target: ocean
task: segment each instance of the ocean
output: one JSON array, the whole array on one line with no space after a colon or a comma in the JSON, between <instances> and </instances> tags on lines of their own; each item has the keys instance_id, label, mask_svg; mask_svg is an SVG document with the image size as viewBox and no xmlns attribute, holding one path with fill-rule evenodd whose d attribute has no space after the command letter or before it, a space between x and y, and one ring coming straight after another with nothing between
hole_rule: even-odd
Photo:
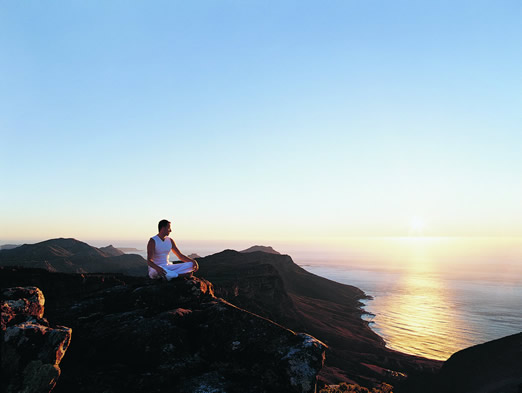
<instances>
[{"instance_id":1,"label":"ocean","mask_svg":"<svg viewBox=\"0 0 522 393\"><path fill-rule=\"evenodd\" d=\"M517 240L504 242L505 247L481 247L490 251L484 254L471 252L471 260L465 257L466 253L446 254L446 259L430 265L418 261L417 265L408 261L397 263L396 257L382 258L382 252L367 253L364 258L357 260L320 261L301 258L298 262L307 271L341 283L353 285L361 289L374 299L364 301L364 310L369 313L363 317L370 322L370 327L386 341L387 347L403 352L439 360L445 360L454 353L462 349L522 331L522 248ZM476 246L469 244L478 240L454 240L463 250L474 251ZM459 265L458 258L463 259ZM435 259L438 253L433 253Z\"/></svg>"},{"instance_id":2,"label":"ocean","mask_svg":"<svg viewBox=\"0 0 522 393\"><path fill-rule=\"evenodd\" d=\"M434 359L445 360L455 352L470 346L496 339L522 331L522 238L349 238L327 244L270 244L279 252L290 255L297 264L310 272L338 282L355 286L362 290L373 299L364 301L365 319L369 321L371 328L385 340L388 347L402 352ZM178 241L178 247L187 255L193 252L203 256L229 248L239 250L247 248L250 244L226 244L221 245Z\"/></svg>"}]
</instances>

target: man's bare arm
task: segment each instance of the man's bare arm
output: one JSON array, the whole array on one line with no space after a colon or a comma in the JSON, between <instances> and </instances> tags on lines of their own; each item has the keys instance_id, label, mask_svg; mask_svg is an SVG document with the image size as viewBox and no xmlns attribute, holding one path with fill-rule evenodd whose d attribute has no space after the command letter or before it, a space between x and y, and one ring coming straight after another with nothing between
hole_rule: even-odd
<instances>
[{"instance_id":1,"label":"man's bare arm","mask_svg":"<svg viewBox=\"0 0 522 393\"><path fill-rule=\"evenodd\" d=\"M160 277L165 278L166 276L166 272L164 269L153 262L153 259L155 247L155 243L153 239L151 238L148 243L147 246L147 264L152 268L157 271L160 276Z\"/></svg>"},{"instance_id":2,"label":"man's bare arm","mask_svg":"<svg viewBox=\"0 0 522 393\"><path fill-rule=\"evenodd\" d=\"M194 265L194 272L198 270L199 268L199 266L196 260L188 257L181 253L177 247L173 239L171 237L172 249L172 250L174 253L179 259L180 260L184 262L192 262Z\"/></svg>"}]
</instances>

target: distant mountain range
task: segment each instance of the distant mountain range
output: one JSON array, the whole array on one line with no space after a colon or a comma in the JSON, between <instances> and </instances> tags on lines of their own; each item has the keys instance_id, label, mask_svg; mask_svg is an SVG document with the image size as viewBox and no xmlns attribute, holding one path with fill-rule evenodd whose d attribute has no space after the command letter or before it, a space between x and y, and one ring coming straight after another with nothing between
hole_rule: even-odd
<instances>
[{"instance_id":1,"label":"distant mountain range","mask_svg":"<svg viewBox=\"0 0 522 393\"><path fill-rule=\"evenodd\" d=\"M280 255L280 253L272 248L271 246L266 246L256 245L246 249L239 252L244 253L248 253L255 252L259 251L272 254L276 254Z\"/></svg>"},{"instance_id":2,"label":"distant mountain range","mask_svg":"<svg viewBox=\"0 0 522 393\"><path fill-rule=\"evenodd\" d=\"M6 250L15 248L21 246L18 244L3 244L5 245L0 245L0 250Z\"/></svg>"},{"instance_id":3,"label":"distant mountain range","mask_svg":"<svg viewBox=\"0 0 522 393\"><path fill-rule=\"evenodd\" d=\"M118 249L124 252L139 252L144 251L133 247L115 247Z\"/></svg>"},{"instance_id":4,"label":"distant mountain range","mask_svg":"<svg viewBox=\"0 0 522 393\"><path fill-rule=\"evenodd\" d=\"M115 273L123 273L138 276L147 274L147 265L145 259L136 254L127 254L111 245L105 247L97 248L72 238L56 238L33 244L25 244L15 248L0 251L0 266L17 266L31 268L42 268L52 272L75 273L96 273L100 272Z\"/></svg>"}]
</instances>

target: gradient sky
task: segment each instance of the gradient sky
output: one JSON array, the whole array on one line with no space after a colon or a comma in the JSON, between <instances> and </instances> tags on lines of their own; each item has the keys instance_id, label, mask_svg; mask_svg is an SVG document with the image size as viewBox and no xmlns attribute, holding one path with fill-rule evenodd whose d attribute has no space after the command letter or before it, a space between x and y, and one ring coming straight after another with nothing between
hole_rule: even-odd
<instances>
[{"instance_id":1,"label":"gradient sky","mask_svg":"<svg viewBox=\"0 0 522 393\"><path fill-rule=\"evenodd\" d=\"M157 222L164 217L173 221L176 237L195 240L243 239L255 242L332 240L352 236L407 236L420 221L423 234L433 236L522 236L522 3L518 1L216 1L154 1L0 1L0 59L1 205L0 244L12 241L38 241L54 237L118 240L147 238L155 233Z\"/></svg>"}]
</instances>

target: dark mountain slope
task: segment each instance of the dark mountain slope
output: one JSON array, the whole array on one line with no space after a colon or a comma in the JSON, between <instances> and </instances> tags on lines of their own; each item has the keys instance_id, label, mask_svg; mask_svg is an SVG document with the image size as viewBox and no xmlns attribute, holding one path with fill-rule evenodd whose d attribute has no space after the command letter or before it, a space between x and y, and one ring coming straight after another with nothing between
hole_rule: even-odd
<instances>
[{"instance_id":1,"label":"dark mountain slope","mask_svg":"<svg viewBox=\"0 0 522 393\"><path fill-rule=\"evenodd\" d=\"M295 264L288 255L280 255L261 252L241 253L231 250L225 251L199 259L200 269L198 275L206 278L214 283L216 294L241 307L250 310L295 330L304 331L313 335L329 345L326 364L320 375L325 382L334 383L340 380L350 380L363 384L369 385L387 378L393 383L397 382L386 369L410 374L422 372L432 373L440 367L441 362L407 355L386 348L382 339L368 327L367 323L361 319L362 312L360 300L366 298L364 292L355 287L338 283L310 273Z\"/></svg>"},{"instance_id":2,"label":"dark mountain slope","mask_svg":"<svg viewBox=\"0 0 522 393\"><path fill-rule=\"evenodd\" d=\"M522 333L513 335L468 348L455 353L444 363L438 379L437 390L443 392L476 393L491 393L495 392L518 393L522 391Z\"/></svg>"},{"instance_id":3,"label":"dark mountain slope","mask_svg":"<svg viewBox=\"0 0 522 393\"><path fill-rule=\"evenodd\" d=\"M17 248L0 251L0 266L16 266L32 268L41 268L53 272L76 273L94 273L98 272L117 273L124 273L130 275L146 275L147 269L146 261L140 256L136 254L125 254L111 246L100 248L93 247L83 242L70 238L57 238L34 244L25 244Z\"/></svg>"}]
</instances>

